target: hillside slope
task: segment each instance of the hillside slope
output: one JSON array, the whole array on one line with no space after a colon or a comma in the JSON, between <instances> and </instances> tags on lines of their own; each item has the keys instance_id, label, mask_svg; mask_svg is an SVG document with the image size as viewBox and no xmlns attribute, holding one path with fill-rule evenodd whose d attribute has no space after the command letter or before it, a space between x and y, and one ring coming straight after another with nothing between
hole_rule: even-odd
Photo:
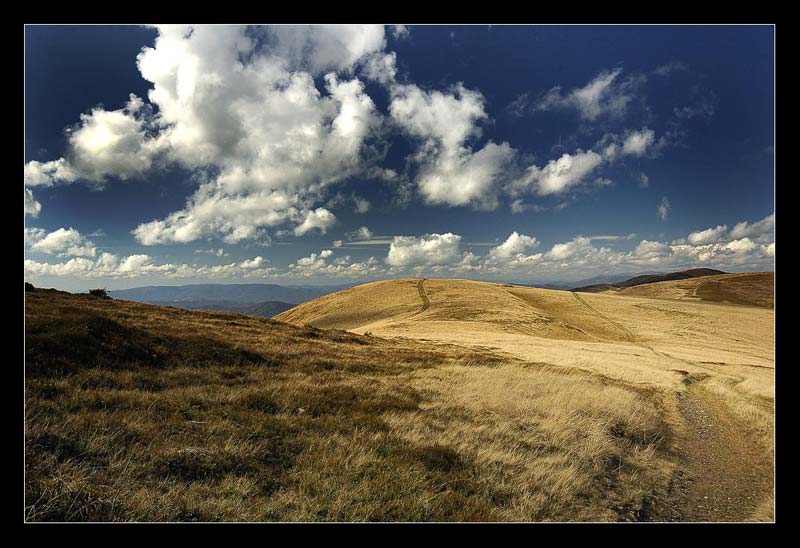
<instances>
[{"instance_id":1,"label":"hillside slope","mask_svg":"<svg viewBox=\"0 0 800 548\"><path fill-rule=\"evenodd\" d=\"M404 279L367 284L305 303L276 317L292 323L344 329L403 340L453 344L495 352L527 363L555 367L558 371L590 373L609 383L642 390L661 401L679 432L674 450L681 460L670 491L653 500L662 501L644 513L653 519L718 520L771 519L774 412L774 312L764 307L728 306L700 301L666 300L616 294L591 294L464 280L440 279ZM723 436L735 431L736 443Z\"/></svg>"},{"instance_id":2,"label":"hillside slope","mask_svg":"<svg viewBox=\"0 0 800 548\"><path fill-rule=\"evenodd\" d=\"M632 277L621 281L585 285L575 288L571 291L595 293L655 283L667 281L688 279L700 277L711 276L726 274L725 272L719 270L707 268L697 268L663 274L645 274Z\"/></svg>"},{"instance_id":3,"label":"hillside slope","mask_svg":"<svg viewBox=\"0 0 800 548\"><path fill-rule=\"evenodd\" d=\"M373 337L299 326L238 314L191 311L38 289L25 294L25 407L26 520L243 521L301 520L470 521L493 520L647 520L646 498L665 489L676 464L667 442L682 428L669 419L675 408L657 393L590 373L528 362L485 348ZM423 312L425 290L414 281L400 281L395 295L384 299L400 315L408 304L409 314L436 312L442 291ZM367 301L371 313L382 307Z\"/></svg>"},{"instance_id":4,"label":"hillside slope","mask_svg":"<svg viewBox=\"0 0 800 548\"><path fill-rule=\"evenodd\" d=\"M692 300L769 308L774 308L774 272L755 272L753 273L727 274L695 278L677 281L669 281L631 287L620 290L615 294L625 296L632 296L665 299Z\"/></svg>"}]
</instances>

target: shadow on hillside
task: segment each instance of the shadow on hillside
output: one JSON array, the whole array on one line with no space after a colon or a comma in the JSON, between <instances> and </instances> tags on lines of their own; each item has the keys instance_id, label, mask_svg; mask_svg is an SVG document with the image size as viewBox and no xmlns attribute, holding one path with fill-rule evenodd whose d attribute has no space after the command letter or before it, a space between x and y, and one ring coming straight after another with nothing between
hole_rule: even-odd
<instances>
[{"instance_id":1,"label":"shadow on hillside","mask_svg":"<svg viewBox=\"0 0 800 548\"><path fill-rule=\"evenodd\" d=\"M215 365L227 365L231 366L254 365L273 366L273 359L210 337L192 335L181 337L150 332L125 325L98 314L82 311L80 317L61 317L43 323L28 321L26 327L26 373L29 377L67 375L86 368L128 369L138 367L168 368L182 366L201 367Z\"/></svg>"}]
</instances>

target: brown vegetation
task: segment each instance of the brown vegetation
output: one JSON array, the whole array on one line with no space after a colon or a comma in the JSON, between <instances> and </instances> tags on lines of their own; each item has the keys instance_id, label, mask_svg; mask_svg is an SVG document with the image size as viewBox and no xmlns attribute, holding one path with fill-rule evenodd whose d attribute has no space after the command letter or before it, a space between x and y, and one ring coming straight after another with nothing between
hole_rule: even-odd
<instances>
[{"instance_id":1,"label":"brown vegetation","mask_svg":"<svg viewBox=\"0 0 800 548\"><path fill-rule=\"evenodd\" d=\"M643 495L668 479L671 464L656 451L666 432L657 400L622 385L604 385L586 374L556 371L474 348L363 336L341 331L292 326L271 320L225 313L205 313L40 290L26 294L26 516L28 520L598 520L634 519Z\"/></svg>"}]
</instances>

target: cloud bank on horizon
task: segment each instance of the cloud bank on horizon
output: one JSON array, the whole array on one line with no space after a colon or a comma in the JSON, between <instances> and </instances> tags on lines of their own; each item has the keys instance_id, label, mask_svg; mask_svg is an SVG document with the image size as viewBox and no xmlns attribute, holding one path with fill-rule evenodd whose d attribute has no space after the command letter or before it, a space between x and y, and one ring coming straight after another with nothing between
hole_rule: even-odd
<instances>
[{"instance_id":1,"label":"cloud bank on horizon","mask_svg":"<svg viewBox=\"0 0 800 548\"><path fill-rule=\"evenodd\" d=\"M769 269L774 263L774 216L739 219L734 226L692 226L670 241L608 237L608 242L630 242L631 249L593 245L599 238L574 233L545 247L540 235L512 229L518 216L558 210L619 185L608 177L613 168L635 172L637 194L653 184L641 166L685 145L689 118L711 119L715 114L714 94L704 93L692 104L671 109L658 132L645 89L652 79L668 80L689 70L683 62L671 62L641 73L618 66L587 74L585 83L573 87L559 84L520 94L505 107L491 103L476 85L457 81L439 86L416 82L395 50L414 40L414 27L370 25L259 26L165 26L158 26L153 44L142 44L135 66L149 88L146 98L130 93L116 110L90 105L65 132L65 150L56 158L27 161L24 168L25 272L30 278L241 280L315 278L361 279L409 274L430 274L506 278L570 275L705 265L731 269ZM193 186L182 207L160 217L141 210L139 223L128 228L130 253L104 248L70 224L78 221L58 218L67 226L49 229L29 225L47 219L48 207L38 197L55 189L86 185L101 194L114 185L143 184L150 176L177 171ZM461 216L504 215L506 229L496 228L485 253L456 231L420 232L411 222L382 237L352 217L388 211L458 211ZM567 145L552 146L550 157L533 154L507 134L492 135L497 117L506 115L535 131L544 116L571 116L577 125ZM338 226L346 236L279 265L265 252L243 256L253 246L313 238L313 246ZM191 246L196 259L205 256L223 263L158 261L150 251L165 246ZM384 203L373 203L350 189L362 180L373 180L383 189ZM675 213L668 196L652 199L652 224L664 223ZM402 170L387 166L387 160L405 146ZM242 260L223 262L235 249ZM765 192L772 192L772 181L761 181Z\"/></svg>"}]
</instances>

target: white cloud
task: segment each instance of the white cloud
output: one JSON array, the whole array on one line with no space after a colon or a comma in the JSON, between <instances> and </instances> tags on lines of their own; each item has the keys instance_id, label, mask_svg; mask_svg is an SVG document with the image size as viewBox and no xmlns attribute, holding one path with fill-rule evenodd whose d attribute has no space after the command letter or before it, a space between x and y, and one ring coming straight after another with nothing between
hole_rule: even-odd
<instances>
[{"instance_id":1,"label":"white cloud","mask_svg":"<svg viewBox=\"0 0 800 548\"><path fill-rule=\"evenodd\" d=\"M318 230L323 234L335 223L336 219L334 215L331 212L324 208L317 208L316 210L305 212L305 217L302 223L295 227L294 232L295 236L300 236L312 230Z\"/></svg>"},{"instance_id":2,"label":"white cloud","mask_svg":"<svg viewBox=\"0 0 800 548\"><path fill-rule=\"evenodd\" d=\"M180 264L154 264L150 256L143 254L135 254L120 258L116 254L102 253L96 260L80 257L59 263L47 263L26 259L24 265L25 275L32 277L51 276L84 279L108 279L131 278L156 275L171 278L226 279L238 278L255 279L275 276L275 268L261 268L265 261L261 256L238 263L211 266Z\"/></svg>"},{"instance_id":3,"label":"white cloud","mask_svg":"<svg viewBox=\"0 0 800 548\"><path fill-rule=\"evenodd\" d=\"M229 253L225 252L224 248L213 249L203 250L199 249L195 251L196 255L198 253L206 254L214 256L219 257L229 256Z\"/></svg>"},{"instance_id":4,"label":"white cloud","mask_svg":"<svg viewBox=\"0 0 800 548\"><path fill-rule=\"evenodd\" d=\"M736 224L730 233L730 236L737 239L746 237L757 238L766 235L771 235L774 231L775 225L774 214L772 214L759 221L751 224L745 221Z\"/></svg>"},{"instance_id":5,"label":"white cloud","mask_svg":"<svg viewBox=\"0 0 800 548\"><path fill-rule=\"evenodd\" d=\"M450 233L440 234L434 233L418 237L406 236L395 236L390 246L386 260L387 264L397 267L408 267L442 265L451 264L459 260L459 247L462 236Z\"/></svg>"},{"instance_id":6,"label":"white cloud","mask_svg":"<svg viewBox=\"0 0 800 548\"><path fill-rule=\"evenodd\" d=\"M373 232L366 227L367 226L363 226L358 229L352 232L347 233L346 236L349 241L370 240L373 236Z\"/></svg>"},{"instance_id":7,"label":"white cloud","mask_svg":"<svg viewBox=\"0 0 800 548\"><path fill-rule=\"evenodd\" d=\"M427 92L414 85L396 86L392 88L391 116L396 123L412 135L422 139L422 145L412 159L420 166L416 181L420 192L428 203L458 206L471 205L487 209L497 208L497 185L515 154L508 143L496 144L490 141L476 153L467 144L468 139L482 135L476 123L487 118L484 108L484 99L480 92L469 90L460 83L453 87L450 93L435 91Z\"/></svg>"},{"instance_id":8,"label":"white cloud","mask_svg":"<svg viewBox=\"0 0 800 548\"><path fill-rule=\"evenodd\" d=\"M524 235L514 231L509 236L503 243L491 249L489 253L490 258L498 260L506 260L523 255L526 250L535 248L540 244L535 237Z\"/></svg>"},{"instance_id":9,"label":"white cloud","mask_svg":"<svg viewBox=\"0 0 800 548\"><path fill-rule=\"evenodd\" d=\"M640 131L632 131L626 136L622 146L622 154L642 157L651 149L655 142L655 131L645 128Z\"/></svg>"},{"instance_id":10,"label":"white cloud","mask_svg":"<svg viewBox=\"0 0 800 548\"><path fill-rule=\"evenodd\" d=\"M757 245L753 241L746 237L745 238L734 240L728 243L725 248L732 251L736 253L747 253L755 249L756 249Z\"/></svg>"},{"instance_id":11,"label":"white cloud","mask_svg":"<svg viewBox=\"0 0 800 548\"><path fill-rule=\"evenodd\" d=\"M689 234L687 238L688 242L693 245L698 245L711 243L715 243L724 238L727 231L727 226L723 225L720 225L714 228L710 228L700 231L696 231Z\"/></svg>"},{"instance_id":12,"label":"white cloud","mask_svg":"<svg viewBox=\"0 0 800 548\"><path fill-rule=\"evenodd\" d=\"M643 81L644 77L640 75L635 75L623 79L619 77L623 69L604 70L583 87L574 89L564 95L560 86L553 87L529 108L532 112L571 108L576 109L583 120L592 121L604 116L619 117L624 115ZM521 106L515 102L515 109L519 110Z\"/></svg>"},{"instance_id":13,"label":"white cloud","mask_svg":"<svg viewBox=\"0 0 800 548\"><path fill-rule=\"evenodd\" d=\"M671 61L667 63L659 66L655 69L653 71L654 74L665 77L673 72L678 71L683 71L689 68L683 63L679 61Z\"/></svg>"},{"instance_id":14,"label":"white cloud","mask_svg":"<svg viewBox=\"0 0 800 548\"><path fill-rule=\"evenodd\" d=\"M575 154L564 153L558 160L552 160L542 168L532 165L528 168L523 176L512 183L513 189L517 192L533 189L538 195L547 195L563 193L581 183L590 174L603 163L603 157L591 150L584 152L579 149Z\"/></svg>"},{"instance_id":15,"label":"white cloud","mask_svg":"<svg viewBox=\"0 0 800 548\"><path fill-rule=\"evenodd\" d=\"M398 25L391 25L390 30L393 36L398 39L403 39L408 37L410 33L409 28L405 25L400 24Z\"/></svg>"},{"instance_id":16,"label":"white cloud","mask_svg":"<svg viewBox=\"0 0 800 548\"><path fill-rule=\"evenodd\" d=\"M576 256L585 253L592 248L590 238L579 236L569 242L556 244L552 247L550 251L546 254L546 258L556 261L562 261Z\"/></svg>"},{"instance_id":17,"label":"white cloud","mask_svg":"<svg viewBox=\"0 0 800 548\"><path fill-rule=\"evenodd\" d=\"M94 257L96 253L96 248L93 243L80 234L80 232L72 228L67 229L60 228L48 234L43 229L35 228L25 228L25 242L32 251L61 256Z\"/></svg>"},{"instance_id":18,"label":"white cloud","mask_svg":"<svg viewBox=\"0 0 800 548\"><path fill-rule=\"evenodd\" d=\"M363 198L354 195L353 199L355 206L355 212L361 214L365 213L369 211L371 207L371 205L369 201Z\"/></svg>"},{"instance_id":19,"label":"white cloud","mask_svg":"<svg viewBox=\"0 0 800 548\"><path fill-rule=\"evenodd\" d=\"M657 207L657 213L658 217L661 221L665 221L669 214L671 208L669 200L665 197L662 197L661 201Z\"/></svg>"},{"instance_id":20,"label":"white cloud","mask_svg":"<svg viewBox=\"0 0 800 548\"><path fill-rule=\"evenodd\" d=\"M334 254L332 250L323 250L318 254L313 252L307 257L300 258L294 263L290 265L288 274L305 277L318 276L327 276L356 278L380 274L384 272L383 268L374 256L363 262L352 262L350 256L340 257L329 263L328 261Z\"/></svg>"},{"instance_id":21,"label":"white cloud","mask_svg":"<svg viewBox=\"0 0 800 548\"><path fill-rule=\"evenodd\" d=\"M37 201L35 199L30 189L26 188L24 190L24 214L36 218L41 211L41 204Z\"/></svg>"},{"instance_id":22,"label":"white cloud","mask_svg":"<svg viewBox=\"0 0 800 548\"><path fill-rule=\"evenodd\" d=\"M376 81L384 86L392 84L395 80L397 71L396 66L396 55L393 51L386 53L377 53L369 57L363 68L363 74L366 78Z\"/></svg>"},{"instance_id":23,"label":"white cloud","mask_svg":"<svg viewBox=\"0 0 800 548\"><path fill-rule=\"evenodd\" d=\"M663 256L671 251L671 247L666 244L655 241L642 240L633 251L633 253L636 257L649 258L649 259L656 258Z\"/></svg>"},{"instance_id":24,"label":"white cloud","mask_svg":"<svg viewBox=\"0 0 800 548\"><path fill-rule=\"evenodd\" d=\"M64 158L43 163L36 161L29 161L24 168L24 182L25 186L50 186L60 181L67 182L72 182L77 179L78 175Z\"/></svg>"},{"instance_id":25,"label":"white cloud","mask_svg":"<svg viewBox=\"0 0 800 548\"><path fill-rule=\"evenodd\" d=\"M360 80L351 76L361 61L379 53L385 48L384 27L379 25L262 26L160 26L154 46L144 48L136 61L142 77L151 84L147 103L133 96L122 110L108 111L98 107L81 117L80 123L68 133L69 146L65 158L49 163L29 162L25 174L26 186L54 184L57 180L130 178L169 164L216 175L201 185L184 208L162 219L140 225L133 233L145 244L191 241L204 236L221 236L232 242L257 237L266 229L290 222L299 236L314 228L325 231L333 216L317 209L327 186L367 170L381 154L364 145L381 122ZM322 94L315 84L315 76L322 79L326 93Z\"/></svg>"}]
</instances>

